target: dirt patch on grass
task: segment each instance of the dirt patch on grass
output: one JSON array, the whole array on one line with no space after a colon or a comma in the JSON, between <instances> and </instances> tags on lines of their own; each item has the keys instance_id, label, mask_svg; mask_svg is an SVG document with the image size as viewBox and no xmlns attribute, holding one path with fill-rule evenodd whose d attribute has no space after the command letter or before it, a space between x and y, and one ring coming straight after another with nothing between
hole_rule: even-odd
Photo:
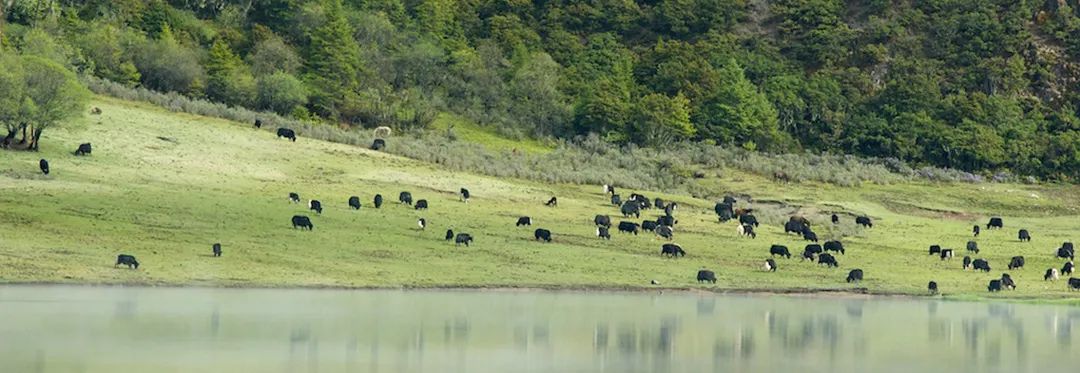
<instances>
[{"instance_id":1,"label":"dirt patch on grass","mask_svg":"<svg viewBox=\"0 0 1080 373\"><path fill-rule=\"evenodd\" d=\"M975 220L978 216L970 213L958 211L925 207L904 202L894 201L883 201L880 202L884 207L892 212L902 215L907 215L931 218L947 219L961 221L966 221Z\"/></svg>"}]
</instances>

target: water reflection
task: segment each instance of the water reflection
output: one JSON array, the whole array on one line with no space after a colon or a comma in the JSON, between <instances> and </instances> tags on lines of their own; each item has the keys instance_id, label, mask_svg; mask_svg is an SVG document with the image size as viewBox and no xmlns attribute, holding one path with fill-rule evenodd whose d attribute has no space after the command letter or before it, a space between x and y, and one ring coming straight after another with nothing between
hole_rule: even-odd
<instances>
[{"instance_id":1,"label":"water reflection","mask_svg":"<svg viewBox=\"0 0 1080 373\"><path fill-rule=\"evenodd\" d=\"M663 295L523 292L505 293L474 292L332 291L206 289L145 289L42 287L0 287L0 372L109 371L120 363L141 367L140 371L182 370L315 372L320 371L387 372L505 372L593 371L612 372L739 371L857 372L894 370L900 364L905 371L1031 371L1055 369L1062 356L1078 356L1072 337L1080 309L1056 306L884 299L857 299L667 294Z\"/></svg>"}]
</instances>

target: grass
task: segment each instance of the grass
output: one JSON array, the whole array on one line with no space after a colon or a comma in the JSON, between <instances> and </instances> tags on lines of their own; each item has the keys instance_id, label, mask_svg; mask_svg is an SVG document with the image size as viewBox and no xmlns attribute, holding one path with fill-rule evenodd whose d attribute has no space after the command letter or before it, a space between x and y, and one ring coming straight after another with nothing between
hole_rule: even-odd
<instances>
[{"instance_id":1,"label":"grass","mask_svg":"<svg viewBox=\"0 0 1080 373\"><path fill-rule=\"evenodd\" d=\"M532 139L514 140L500 136L492 131L481 127L473 122L459 116L448 113L441 113L435 119L428 130L440 134L446 134L448 129L457 140L482 146L489 151L502 152L510 152L516 151L533 154L545 154L552 151L553 147Z\"/></svg>"},{"instance_id":2,"label":"grass","mask_svg":"<svg viewBox=\"0 0 1080 373\"><path fill-rule=\"evenodd\" d=\"M0 281L8 283L51 282L65 283L242 286L650 288L650 279L665 287L779 291L830 290L865 290L875 293L924 294L927 281L936 280L946 296L1061 301L1077 294L1068 291L1064 280L1043 282L1043 270L1063 265L1052 253L1063 241L1074 240L1080 191L1069 185L976 184L912 182L845 187L817 182L779 184L759 175L726 168L710 170L708 178L692 180L697 195L714 198L728 192L752 195L753 202L739 201L742 206L756 208L763 224L756 240L737 237L734 223L719 224L712 211L713 200L650 191L643 194L680 202L675 239L690 255L668 260L657 255L663 240L648 234L633 236L612 231L612 241L597 240L591 222L595 214L618 215L598 186L553 184L448 171L443 167L352 146L302 138L293 144L243 123L170 112L151 105L98 97L93 104L105 110L102 116L87 116L45 133L40 154L0 151ZM791 212L809 216L822 239L842 238L848 251L834 270L796 259L778 259L780 271L768 274L760 268L771 244L785 244L797 255L805 243L782 232L782 223ZM977 242L995 270L988 274L960 270L960 261L972 224L983 223L993 214L1005 217L1006 230L984 232ZM1019 284L1018 290L987 295L986 283L1008 271ZM285 198L292 191L322 201L325 210L320 217ZM393 202L401 190L431 202L430 210L419 212ZM458 247L441 239L448 228L477 237L473 247ZM956 249L958 257L946 262L925 254L930 243ZM137 271L112 267L118 253L134 254L143 265ZM311 232L292 229L288 220L297 213L311 216L316 228ZM703 266L717 272L717 285L697 285L693 275ZM854 286L843 281L849 269L863 268L867 280ZM70 153L81 141L94 143L94 155L77 158ZM1011 272L1004 268L1012 255L1025 255L1028 266ZM852 217L865 214L875 218L874 229L855 228ZM553 231L553 244L531 240L535 227ZM50 159L53 173L43 177L37 170L38 158ZM1019 243L1015 231L1022 227L1032 230L1033 243ZM347 208L346 199L357 194L366 206L357 212ZM469 187L474 197L469 204L458 202L458 188ZM533 227L513 227L518 215L533 216ZM378 192L389 201L380 209L371 208L369 201ZM845 217L837 228L825 221L830 211ZM224 245L223 258L209 256L214 242ZM557 209L541 205L553 194L560 198ZM427 231L417 230L416 220L422 216L430 222ZM658 215L648 209L642 218Z\"/></svg>"}]
</instances>

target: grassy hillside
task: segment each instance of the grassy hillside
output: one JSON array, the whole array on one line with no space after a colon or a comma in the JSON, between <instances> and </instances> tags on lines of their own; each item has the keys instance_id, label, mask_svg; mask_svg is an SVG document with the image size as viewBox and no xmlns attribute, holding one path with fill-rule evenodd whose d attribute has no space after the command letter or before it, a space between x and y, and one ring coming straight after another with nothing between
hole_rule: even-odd
<instances>
[{"instance_id":1,"label":"grassy hillside","mask_svg":"<svg viewBox=\"0 0 1080 373\"><path fill-rule=\"evenodd\" d=\"M646 195L680 202L675 241L690 253L684 259L665 259L658 255L663 240L648 234L633 236L612 232L612 241L597 240L590 220L597 213L617 215L598 185L551 185L444 171L433 165L348 146L301 138L294 144L243 124L168 112L152 106L96 97L94 104L104 110L103 116L88 116L45 135L40 154L0 151L0 281L129 284L181 284L239 286L341 286L348 287L443 286L648 287L653 278L666 287L713 288L695 284L694 273L703 266L718 272L718 289L778 290L866 288L873 292L923 294L928 280L937 280L946 296L985 296L988 280L1010 272L1020 288L992 296L1016 298L1068 298L1065 281L1042 282L1043 270L1063 265L1052 254L1062 241L1074 239L1079 194L1075 187L995 184L876 185L848 188L812 183L777 184L763 177L731 170L712 170L700 185L720 196L726 192L752 195L753 203L742 199L739 205L758 209L763 224L756 240L736 236L734 223L718 224L710 201L641 190ZM791 212L809 216L822 239L842 237L849 253L839 258L841 269L827 269L796 259L779 259L780 271L768 274L759 268L772 243L786 244L797 255L805 242L782 233L781 224ZM988 274L961 271L960 257L945 262L926 255L926 246L936 243L956 249L961 258L972 225L991 215L1005 216L1006 230L986 232L977 240L995 270ZM320 217L286 200L288 192L323 201L325 210ZM430 201L431 210L419 212L393 202L401 190ZM442 240L446 228L475 235L473 247L457 247ZM112 267L117 253L136 254L143 266L134 271ZM292 229L289 220L294 214L311 215L316 228L311 232ZM843 283L848 270L862 267L867 279L857 286ZM875 219L874 229L856 229L852 217L866 213ZM554 231L554 244L532 241L535 227ZM95 154L77 158L70 153L80 142L93 142ZM1025 255L1027 268L1009 271L1004 268L1012 255ZM47 177L36 172L39 157L49 158L53 173ZM366 207L354 212L345 206L349 195L360 196ZM475 197L468 205L457 201L458 188L468 187ZM1015 231L1023 226L1033 232L1032 243L1019 243ZM845 220L838 228L826 222L826 212L839 211ZM530 215L536 223L530 228L513 226L517 216ZM389 201L380 209L371 208L369 201L379 192ZM210 257L210 246L221 241L225 256ZM541 205L552 194L560 197L557 209ZM419 216L431 222L426 232L416 229ZM642 217L655 218L657 211L648 209Z\"/></svg>"}]
</instances>

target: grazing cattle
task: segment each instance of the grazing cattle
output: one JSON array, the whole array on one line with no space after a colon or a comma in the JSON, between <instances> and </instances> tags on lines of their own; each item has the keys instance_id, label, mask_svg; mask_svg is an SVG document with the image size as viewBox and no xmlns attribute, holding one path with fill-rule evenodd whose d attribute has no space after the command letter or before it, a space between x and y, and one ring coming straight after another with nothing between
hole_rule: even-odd
<instances>
[{"instance_id":1,"label":"grazing cattle","mask_svg":"<svg viewBox=\"0 0 1080 373\"><path fill-rule=\"evenodd\" d=\"M425 210L429 208L428 203L426 199L421 199L416 201L416 203L414 207L415 210Z\"/></svg>"},{"instance_id":2,"label":"grazing cattle","mask_svg":"<svg viewBox=\"0 0 1080 373\"><path fill-rule=\"evenodd\" d=\"M546 206L551 207L556 207L558 204L557 197L552 196L545 204Z\"/></svg>"},{"instance_id":3,"label":"grazing cattle","mask_svg":"<svg viewBox=\"0 0 1080 373\"><path fill-rule=\"evenodd\" d=\"M373 137L378 138L385 138L390 136L392 131L390 127L386 126L380 126L376 128L375 128L373 133Z\"/></svg>"},{"instance_id":4,"label":"grazing cattle","mask_svg":"<svg viewBox=\"0 0 1080 373\"><path fill-rule=\"evenodd\" d=\"M610 201L612 205L618 206L622 204L622 201L620 196L618 195L613 195L610 197Z\"/></svg>"},{"instance_id":5,"label":"grazing cattle","mask_svg":"<svg viewBox=\"0 0 1080 373\"><path fill-rule=\"evenodd\" d=\"M626 221L621 221L618 225L618 229L620 232L631 233L637 235L639 231L639 225L635 223Z\"/></svg>"},{"instance_id":6,"label":"grazing cattle","mask_svg":"<svg viewBox=\"0 0 1080 373\"><path fill-rule=\"evenodd\" d=\"M972 263L972 258L969 256L965 256L962 261L963 269L966 270L971 269Z\"/></svg>"},{"instance_id":7,"label":"grazing cattle","mask_svg":"<svg viewBox=\"0 0 1080 373\"><path fill-rule=\"evenodd\" d=\"M791 255L787 247L780 245L772 245L770 248L770 256L776 256L778 255L790 259Z\"/></svg>"},{"instance_id":8,"label":"grazing cattle","mask_svg":"<svg viewBox=\"0 0 1080 373\"><path fill-rule=\"evenodd\" d=\"M1005 273L1003 273L1001 279L1002 287L1011 290L1015 290L1016 286L1015 282L1014 282L1009 274Z\"/></svg>"},{"instance_id":9,"label":"grazing cattle","mask_svg":"<svg viewBox=\"0 0 1080 373\"><path fill-rule=\"evenodd\" d=\"M845 255L845 250L842 243L839 241L834 240L825 242L824 247L824 251L835 251Z\"/></svg>"},{"instance_id":10,"label":"grazing cattle","mask_svg":"<svg viewBox=\"0 0 1080 373\"><path fill-rule=\"evenodd\" d=\"M804 248L804 253L809 252L815 254L819 254L825 251L822 246L823 245L815 244L807 244Z\"/></svg>"},{"instance_id":11,"label":"grazing cattle","mask_svg":"<svg viewBox=\"0 0 1080 373\"><path fill-rule=\"evenodd\" d=\"M407 205L412 206L413 202L413 200L412 196L410 192L400 192L399 195L399 202Z\"/></svg>"},{"instance_id":12,"label":"grazing cattle","mask_svg":"<svg viewBox=\"0 0 1080 373\"><path fill-rule=\"evenodd\" d=\"M1059 272L1057 268L1051 268L1047 269L1044 275L1044 281L1056 281L1059 277Z\"/></svg>"},{"instance_id":13,"label":"grazing cattle","mask_svg":"<svg viewBox=\"0 0 1080 373\"><path fill-rule=\"evenodd\" d=\"M608 227L597 227L597 229L596 233L599 238L610 240L611 238Z\"/></svg>"},{"instance_id":14,"label":"grazing cattle","mask_svg":"<svg viewBox=\"0 0 1080 373\"><path fill-rule=\"evenodd\" d=\"M607 184L603 185L603 192L606 194L615 195L616 193L615 187L611 185Z\"/></svg>"},{"instance_id":15,"label":"grazing cattle","mask_svg":"<svg viewBox=\"0 0 1080 373\"><path fill-rule=\"evenodd\" d=\"M1008 266L1008 269L1012 270L1013 269L1022 268L1025 264L1025 260L1023 256L1016 256L1012 257Z\"/></svg>"},{"instance_id":16,"label":"grazing cattle","mask_svg":"<svg viewBox=\"0 0 1080 373\"><path fill-rule=\"evenodd\" d=\"M1021 229L1018 233L1018 237L1021 242L1029 242L1031 241L1031 237L1029 232L1025 229Z\"/></svg>"},{"instance_id":17,"label":"grazing cattle","mask_svg":"<svg viewBox=\"0 0 1080 373\"><path fill-rule=\"evenodd\" d=\"M1074 250L1074 246L1072 242L1066 241L1065 243L1064 241L1061 247L1063 248L1066 248L1071 251Z\"/></svg>"},{"instance_id":18,"label":"grazing cattle","mask_svg":"<svg viewBox=\"0 0 1080 373\"><path fill-rule=\"evenodd\" d=\"M455 238L455 245L457 246L463 244L468 248L473 241L473 237L469 234L465 233L458 233Z\"/></svg>"},{"instance_id":19,"label":"grazing cattle","mask_svg":"<svg viewBox=\"0 0 1080 373\"><path fill-rule=\"evenodd\" d=\"M764 264L764 268L766 271L775 272L777 271L778 267L775 261L771 258L767 258Z\"/></svg>"},{"instance_id":20,"label":"grazing cattle","mask_svg":"<svg viewBox=\"0 0 1080 373\"><path fill-rule=\"evenodd\" d=\"M678 205L676 202L672 202L670 203L664 207L664 212L665 216L671 217L675 211L676 210L677 210Z\"/></svg>"},{"instance_id":21,"label":"grazing cattle","mask_svg":"<svg viewBox=\"0 0 1080 373\"><path fill-rule=\"evenodd\" d=\"M1076 278L1070 278L1068 281L1068 285L1071 291L1072 290L1080 290L1080 279Z\"/></svg>"},{"instance_id":22,"label":"grazing cattle","mask_svg":"<svg viewBox=\"0 0 1080 373\"><path fill-rule=\"evenodd\" d=\"M426 219L422 218L420 218L417 223L420 230L424 230L426 227Z\"/></svg>"},{"instance_id":23,"label":"grazing cattle","mask_svg":"<svg viewBox=\"0 0 1080 373\"><path fill-rule=\"evenodd\" d=\"M789 220L789 221L785 223L784 229L784 233L792 233L801 234L809 228L802 223L798 221L793 220Z\"/></svg>"},{"instance_id":24,"label":"grazing cattle","mask_svg":"<svg viewBox=\"0 0 1080 373\"><path fill-rule=\"evenodd\" d=\"M801 260L806 260L815 261L815 253L808 251L804 250L804 251L801 256Z\"/></svg>"},{"instance_id":25,"label":"grazing cattle","mask_svg":"<svg viewBox=\"0 0 1080 373\"><path fill-rule=\"evenodd\" d=\"M816 234L808 229L807 230L803 232L803 236L804 240L814 242L818 242L818 238Z\"/></svg>"},{"instance_id":26,"label":"grazing cattle","mask_svg":"<svg viewBox=\"0 0 1080 373\"><path fill-rule=\"evenodd\" d=\"M662 225L655 229L655 233L661 237L666 238L664 239L671 240L673 237L673 230L671 227Z\"/></svg>"},{"instance_id":27,"label":"grazing cattle","mask_svg":"<svg viewBox=\"0 0 1080 373\"><path fill-rule=\"evenodd\" d=\"M937 294L938 292L938 284L934 281L929 281L928 286L928 292L931 294Z\"/></svg>"},{"instance_id":28,"label":"grazing cattle","mask_svg":"<svg viewBox=\"0 0 1080 373\"><path fill-rule=\"evenodd\" d=\"M296 141L296 136L295 132L291 129L285 128L278 128L276 133L278 138L284 138L282 137L289 139L294 142Z\"/></svg>"},{"instance_id":29,"label":"grazing cattle","mask_svg":"<svg viewBox=\"0 0 1080 373\"><path fill-rule=\"evenodd\" d=\"M997 292L1002 290L1002 284L1000 279L994 279L989 282L988 289L989 292Z\"/></svg>"},{"instance_id":30,"label":"grazing cattle","mask_svg":"<svg viewBox=\"0 0 1080 373\"><path fill-rule=\"evenodd\" d=\"M831 222L834 224L838 224L840 223L840 219L838 215L834 214L832 214L831 217Z\"/></svg>"},{"instance_id":31,"label":"grazing cattle","mask_svg":"<svg viewBox=\"0 0 1080 373\"><path fill-rule=\"evenodd\" d=\"M656 221L658 225L673 227L678 222L672 216L666 215L664 216L660 216Z\"/></svg>"},{"instance_id":32,"label":"grazing cattle","mask_svg":"<svg viewBox=\"0 0 1080 373\"><path fill-rule=\"evenodd\" d=\"M722 222L726 222L733 219L735 217L730 209L728 210L722 210L718 215L719 221Z\"/></svg>"},{"instance_id":33,"label":"grazing cattle","mask_svg":"<svg viewBox=\"0 0 1080 373\"><path fill-rule=\"evenodd\" d=\"M291 192L289 194L289 200L294 203L299 203L300 201L300 196L297 194L299 193Z\"/></svg>"},{"instance_id":34,"label":"grazing cattle","mask_svg":"<svg viewBox=\"0 0 1080 373\"><path fill-rule=\"evenodd\" d=\"M750 225L740 225L741 230L743 235L751 237L752 239L756 239L756 234L754 230L754 226Z\"/></svg>"},{"instance_id":35,"label":"grazing cattle","mask_svg":"<svg viewBox=\"0 0 1080 373\"><path fill-rule=\"evenodd\" d=\"M703 269L698 271L697 276L697 281L700 283L706 282L715 284L716 280L715 273L712 271Z\"/></svg>"},{"instance_id":36,"label":"grazing cattle","mask_svg":"<svg viewBox=\"0 0 1080 373\"><path fill-rule=\"evenodd\" d=\"M726 211L730 217L734 215L732 204L726 203L717 203L714 207L714 212L719 216L723 216Z\"/></svg>"},{"instance_id":37,"label":"grazing cattle","mask_svg":"<svg viewBox=\"0 0 1080 373\"><path fill-rule=\"evenodd\" d=\"M872 228L873 226L872 222L870 218L865 216L859 216L861 217L856 217L856 224L866 228Z\"/></svg>"},{"instance_id":38,"label":"grazing cattle","mask_svg":"<svg viewBox=\"0 0 1080 373\"><path fill-rule=\"evenodd\" d=\"M73 154L77 156L88 155L92 154L92 147L90 143L83 143L79 145L77 149Z\"/></svg>"},{"instance_id":39,"label":"grazing cattle","mask_svg":"<svg viewBox=\"0 0 1080 373\"><path fill-rule=\"evenodd\" d=\"M606 215L596 215L594 218L594 224L597 226L601 226L610 228L612 223L611 222L610 217Z\"/></svg>"},{"instance_id":40,"label":"grazing cattle","mask_svg":"<svg viewBox=\"0 0 1080 373\"><path fill-rule=\"evenodd\" d=\"M459 197L462 202L468 203L469 199L471 198L471 194L469 190L465 188L461 188L459 192Z\"/></svg>"},{"instance_id":41,"label":"grazing cattle","mask_svg":"<svg viewBox=\"0 0 1080 373\"><path fill-rule=\"evenodd\" d=\"M941 245L933 245L929 246L929 255L940 254L940 253L942 249L940 246Z\"/></svg>"},{"instance_id":42,"label":"grazing cattle","mask_svg":"<svg viewBox=\"0 0 1080 373\"><path fill-rule=\"evenodd\" d=\"M263 123L262 122L260 119L255 119L254 123L254 127L256 128L260 128L261 129Z\"/></svg>"},{"instance_id":43,"label":"grazing cattle","mask_svg":"<svg viewBox=\"0 0 1080 373\"><path fill-rule=\"evenodd\" d=\"M380 151L386 148L386 142L384 139L379 138L375 139L374 139L372 144L369 149L376 151Z\"/></svg>"},{"instance_id":44,"label":"grazing cattle","mask_svg":"<svg viewBox=\"0 0 1080 373\"><path fill-rule=\"evenodd\" d=\"M383 197L379 194L375 194L373 204L376 209L380 208L383 203Z\"/></svg>"},{"instance_id":45,"label":"grazing cattle","mask_svg":"<svg viewBox=\"0 0 1080 373\"><path fill-rule=\"evenodd\" d=\"M733 206L737 201L736 198L730 195L726 195L723 199L722 201L725 205L726 204Z\"/></svg>"},{"instance_id":46,"label":"grazing cattle","mask_svg":"<svg viewBox=\"0 0 1080 373\"><path fill-rule=\"evenodd\" d=\"M1071 248L1067 248L1063 247L1057 250L1057 257L1059 258L1063 258L1073 260L1074 258L1074 252Z\"/></svg>"},{"instance_id":47,"label":"grazing cattle","mask_svg":"<svg viewBox=\"0 0 1080 373\"><path fill-rule=\"evenodd\" d=\"M991 217L987 225L987 229L999 229L1003 228L1003 222L1002 218L998 217Z\"/></svg>"},{"instance_id":48,"label":"grazing cattle","mask_svg":"<svg viewBox=\"0 0 1080 373\"><path fill-rule=\"evenodd\" d=\"M662 245L661 255L666 256L670 258L685 256L685 252L679 245L667 243Z\"/></svg>"},{"instance_id":49,"label":"grazing cattle","mask_svg":"<svg viewBox=\"0 0 1080 373\"><path fill-rule=\"evenodd\" d=\"M309 203L309 209L317 212L317 214L321 214L322 211L321 202L317 200L310 200Z\"/></svg>"},{"instance_id":50,"label":"grazing cattle","mask_svg":"<svg viewBox=\"0 0 1080 373\"><path fill-rule=\"evenodd\" d=\"M300 215L292 216L292 224L294 228L300 228L301 230L305 229L309 230L313 230L313 225L309 217Z\"/></svg>"},{"instance_id":51,"label":"grazing cattle","mask_svg":"<svg viewBox=\"0 0 1080 373\"><path fill-rule=\"evenodd\" d=\"M968 241L966 245L966 250L973 253L978 254L979 250L977 242L973 241Z\"/></svg>"},{"instance_id":52,"label":"grazing cattle","mask_svg":"<svg viewBox=\"0 0 1080 373\"><path fill-rule=\"evenodd\" d=\"M972 268L975 270L981 270L985 272L990 272L991 268L989 264L986 260L982 259L975 259L972 263Z\"/></svg>"},{"instance_id":53,"label":"grazing cattle","mask_svg":"<svg viewBox=\"0 0 1080 373\"><path fill-rule=\"evenodd\" d=\"M653 202L653 206L658 209L665 209L666 205L664 200L660 198L655 198Z\"/></svg>"},{"instance_id":54,"label":"grazing cattle","mask_svg":"<svg viewBox=\"0 0 1080 373\"><path fill-rule=\"evenodd\" d=\"M1062 269L1061 271L1061 275L1066 276L1073 274L1074 266L1072 261L1069 261L1064 264Z\"/></svg>"},{"instance_id":55,"label":"grazing cattle","mask_svg":"<svg viewBox=\"0 0 1080 373\"><path fill-rule=\"evenodd\" d=\"M835 257L828 253L823 253L818 256L818 265L825 265L828 267L838 267L838 263L835 258Z\"/></svg>"},{"instance_id":56,"label":"grazing cattle","mask_svg":"<svg viewBox=\"0 0 1080 373\"><path fill-rule=\"evenodd\" d=\"M644 220L641 224L642 229L646 231L650 231L654 232L656 228L660 225L655 221L648 220Z\"/></svg>"},{"instance_id":57,"label":"grazing cattle","mask_svg":"<svg viewBox=\"0 0 1080 373\"><path fill-rule=\"evenodd\" d=\"M542 240L546 242L550 242L552 241L551 237L551 233L549 230L540 228L534 231L534 239L537 240Z\"/></svg>"},{"instance_id":58,"label":"grazing cattle","mask_svg":"<svg viewBox=\"0 0 1080 373\"><path fill-rule=\"evenodd\" d=\"M632 215L636 217L640 217L640 206L637 202L633 201L628 201L622 205L620 209L621 214L625 217L628 217Z\"/></svg>"},{"instance_id":59,"label":"grazing cattle","mask_svg":"<svg viewBox=\"0 0 1080 373\"><path fill-rule=\"evenodd\" d=\"M453 239L454 237L454 232L452 229L448 229L446 232L444 240L447 241L449 241Z\"/></svg>"},{"instance_id":60,"label":"grazing cattle","mask_svg":"<svg viewBox=\"0 0 1080 373\"><path fill-rule=\"evenodd\" d=\"M748 214L744 214L738 217L741 224L746 225L751 225L756 227L760 225L759 224L758 221L754 215Z\"/></svg>"},{"instance_id":61,"label":"grazing cattle","mask_svg":"<svg viewBox=\"0 0 1080 373\"><path fill-rule=\"evenodd\" d=\"M117 256L117 260L113 267L120 265L126 265L130 269L137 269L139 265L138 261L136 259L133 255L124 254L120 254Z\"/></svg>"},{"instance_id":62,"label":"grazing cattle","mask_svg":"<svg viewBox=\"0 0 1080 373\"><path fill-rule=\"evenodd\" d=\"M942 249L940 253L940 256L941 260L951 259L954 255L952 249Z\"/></svg>"},{"instance_id":63,"label":"grazing cattle","mask_svg":"<svg viewBox=\"0 0 1080 373\"><path fill-rule=\"evenodd\" d=\"M517 228L518 227L523 226L531 226L532 221L530 217L526 216L521 216L523 217L519 217L516 223Z\"/></svg>"},{"instance_id":64,"label":"grazing cattle","mask_svg":"<svg viewBox=\"0 0 1080 373\"><path fill-rule=\"evenodd\" d=\"M355 210L360 210L361 206L360 200L358 196L350 196L348 200L348 205Z\"/></svg>"},{"instance_id":65,"label":"grazing cattle","mask_svg":"<svg viewBox=\"0 0 1080 373\"><path fill-rule=\"evenodd\" d=\"M863 271L860 269L854 269L849 272L849 273L846 279L846 282L851 283L855 282L859 282L863 280Z\"/></svg>"},{"instance_id":66,"label":"grazing cattle","mask_svg":"<svg viewBox=\"0 0 1080 373\"><path fill-rule=\"evenodd\" d=\"M778 182L783 183L787 183L791 180L790 176L786 173L782 171L776 171L773 175L774 179Z\"/></svg>"},{"instance_id":67,"label":"grazing cattle","mask_svg":"<svg viewBox=\"0 0 1080 373\"><path fill-rule=\"evenodd\" d=\"M94 115L100 115L102 114L102 110L98 107L93 107L91 111L91 114Z\"/></svg>"},{"instance_id":68,"label":"grazing cattle","mask_svg":"<svg viewBox=\"0 0 1080 373\"><path fill-rule=\"evenodd\" d=\"M212 245L212 252L214 257L221 257L222 255L222 247L220 243L216 243Z\"/></svg>"},{"instance_id":69,"label":"grazing cattle","mask_svg":"<svg viewBox=\"0 0 1080 373\"><path fill-rule=\"evenodd\" d=\"M981 232L981 229L979 225L974 225L973 228L973 235L974 237L978 237Z\"/></svg>"},{"instance_id":70,"label":"grazing cattle","mask_svg":"<svg viewBox=\"0 0 1080 373\"><path fill-rule=\"evenodd\" d=\"M49 166L49 162L45 159L40 159L39 162L39 167L41 171L44 175L48 175L50 171Z\"/></svg>"}]
</instances>

